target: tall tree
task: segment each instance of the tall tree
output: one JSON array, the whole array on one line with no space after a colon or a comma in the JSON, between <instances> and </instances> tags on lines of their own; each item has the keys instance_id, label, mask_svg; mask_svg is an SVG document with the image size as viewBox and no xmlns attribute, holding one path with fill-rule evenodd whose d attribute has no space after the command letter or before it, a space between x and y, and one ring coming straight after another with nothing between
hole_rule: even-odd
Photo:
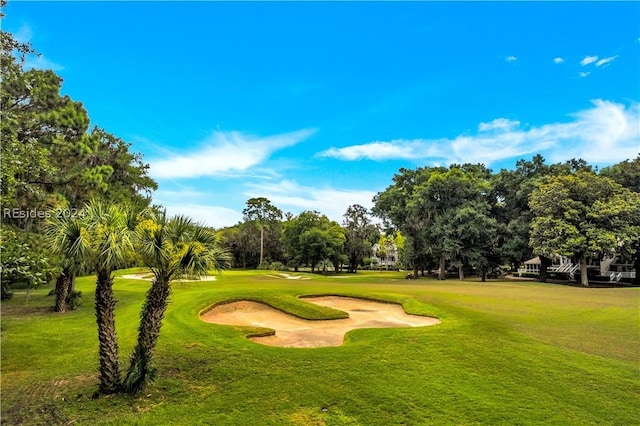
<instances>
[{"instance_id":1,"label":"tall tree","mask_svg":"<svg viewBox=\"0 0 640 426\"><path fill-rule=\"evenodd\" d=\"M372 246L379 234L377 227L373 224L367 209L359 204L355 204L348 207L346 213L343 215L344 219L343 224L346 238L345 245L345 252L347 256L349 264L349 272L357 272L358 265L362 262L363 258L372 254Z\"/></svg>"},{"instance_id":2,"label":"tall tree","mask_svg":"<svg viewBox=\"0 0 640 426\"><path fill-rule=\"evenodd\" d=\"M503 169L493 176L492 196L497 200L493 211L503 236L501 251L505 261L509 263L514 271L523 262L534 256L529 242L532 214L529 207L528 200L530 194L535 187L535 181L550 173L550 167L545 164L545 159L540 155L536 155L530 160L517 160L515 169L511 170Z\"/></svg>"},{"instance_id":3,"label":"tall tree","mask_svg":"<svg viewBox=\"0 0 640 426\"><path fill-rule=\"evenodd\" d=\"M246 208L242 211L246 220L255 220L259 224L260 232L260 251L259 264L261 265L264 260L264 234L265 228L270 223L282 219L282 211L271 204L269 199L262 197L247 199Z\"/></svg>"},{"instance_id":4,"label":"tall tree","mask_svg":"<svg viewBox=\"0 0 640 426\"><path fill-rule=\"evenodd\" d=\"M583 286L588 286L587 261L588 257L614 253L619 246L631 244L640 237L640 225L637 218L640 217L640 194L632 192L610 179L588 171L582 170L571 174L552 176L534 190L530 197L530 206L534 215L530 241L535 251L549 257L555 255L574 256L578 259L580 267L580 281Z\"/></svg>"},{"instance_id":5,"label":"tall tree","mask_svg":"<svg viewBox=\"0 0 640 426\"><path fill-rule=\"evenodd\" d=\"M233 226L224 228L218 231L219 240L222 247L223 247L231 254L231 263L233 267L246 268L250 267L254 268L259 266L259 230L254 221L239 223Z\"/></svg>"},{"instance_id":6,"label":"tall tree","mask_svg":"<svg viewBox=\"0 0 640 426\"><path fill-rule=\"evenodd\" d=\"M490 171L481 165L470 165L466 164L461 166L453 165L447 170L433 171L427 180L417 187L414 201L424 217L424 223L428 225L427 236L427 244L431 251L439 257L440 272L439 279L444 279L447 258L458 267L460 278L463 278L463 269L472 259L476 263L486 261L488 242L493 236L495 229L490 213L487 197L490 192ZM473 245L483 247L472 256L468 258L468 248Z\"/></svg>"},{"instance_id":7,"label":"tall tree","mask_svg":"<svg viewBox=\"0 0 640 426\"><path fill-rule=\"evenodd\" d=\"M0 186L0 196L4 207L20 211L53 209L65 203L77 209L94 197L101 197L119 202L137 199L137 203L145 207L149 204L149 192L157 188L157 184L148 175L148 166L142 162L141 155L129 152L130 145L101 129L96 128L88 134L89 116L82 104L61 93L62 78L51 70L23 69L27 56L36 54L29 44L20 43L8 32L0 31L0 40L2 49L0 67L0 125L2 164ZM27 230L39 225L38 218L30 216L4 217L6 222Z\"/></svg>"},{"instance_id":8,"label":"tall tree","mask_svg":"<svg viewBox=\"0 0 640 426\"><path fill-rule=\"evenodd\" d=\"M562 163L548 165L543 157L537 153L531 160L519 159L514 170L502 169L499 173L493 176L493 183L492 196L495 201L492 205L493 216L497 219L499 230L498 244L501 256L511 264L513 271L518 265L535 255L529 243L533 214L529 206L529 197L541 180L549 176L569 174L579 170L592 171L591 166L583 160L572 159ZM540 253L535 253L541 259L540 280L544 282L547 280L547 269L552 265L552 259Z\"/></svg>"},{"instance_id":9,"label":"tall tree","mask_svg":"<svg viewBox=\"0 0 640 426\"><path fill-rule=\"evenodd\" d=\"M301 264L309 264L313 271L320 260L331 259L337 269L339 265L340 258L345 240L344 231L337 222L331 221L325 216L316 211L305 211L283 224L282 240L286 254L296 271Z\"/></svg>"},{"instance_id":10,"label":"tall tree","mask_svg":"<svg viewBox=\"0 0 640 426\"><path fill-rule=\"evenodd\" d=\"M115 306L116 302L113 289L113 271L122 267L133 249L132 242L132 230L131 215L119 206L101 201L94 200L87 205L84 211L84 219L89 240L89 261L96 273L95 307L98 330L100 370L100 392L108 394L117 392L121 390L121 381L119 363L118 343L115 325Z\"/></svg>"},{"instance_id":11,"label":"tall tree","mask_svg":"<svg viewBox=\"0 0 640 426\"><path fill-rule=\"evenodd\" d=\"M601 170L600 175L611 178L624 187L636 193L640 193L640 154L634 160L626 160ZM635 277L633 280L633 285L640 285L640 237L630 245L621 247L624 257L631 260L634 265L635 273Z\"/></svg>"},{"instance_id":12,"label":"tall tree","mask_svg":"<svg viewBox=\"0 0 640 426\"><path fill-rule=\"evenodd\" d=\"M388 187L373 198L374 206L371 212L383 220L388 232L399 230L405 237L405 256L416 276L426 257L428 249L426 245L425 234L428 228L428 219L421 208L416 190L419 185L427 181L432 173L447 170L443 168L420 168L413 170L402 168L393 178L393 184Z\"/></svg>"},{"instance_id":13,"label":"tall tree","mask_svg":"<svg viewBox=\"0 0 640 426\"><path fill-rule=\"evenodd\" d=\"M626 160L608 167L602 169L599 174L603 176L611 178L624 187L625 187L632 191L640 193L640 154L634 160Z\"/></svg>"},{"instance_id":14,"label":"tall tree","mask_svg":"<svg viewBox=\"0 0 640 426\"><path fill-rule=\"evenodd\" d=\"M142 221L137 228L137 244L138 252L144 264L150 268L154 276L142 308L137 340L130 359L130 365L123 383L124 392L136 393L143 389L148 382L154 378L155 370L151 364L167 306L173 280L183 275L191 277L205 275L212 269L219 271L228 266L229 254L220 247L214 232L184 216L177 216L170 219L163 213Z\"/></svg>"},{"instance_id":15,"label":"tall tree","mask_svg":"<svg viewBox=\"0 0 640 426\"><path fill-rule=\"evenodd\" d=\"M47 85L51 83L53 73L38 72L34 70L27 72L23 68L27 56L36 54L31 45L18 42L11 33L0 31L1 54L0 69L1 84L0 89L0 135L3 141L0 145L2 161L0 187L0 196L4 208L13 208L24 210L28 207L33 209L47 204L48 193L42 182L49 181L56 167L49 157L49 152L40 141L39 137L46 133L51 134L50 128L55 115L52 110L56 108L55 102L49 99ZM15 224L24 230L33 220L29 217L10 218L5 217L3 222Z\"/></svg>"},{"instance_id":16,"label":"tall tree","mask_svg":"<svg viewBox=\"0 0 640 426\"><path fill-rule=\"evenodd\" d=\"M86 228L81 217L76 214L71 216L68 209L58 209L52 213L45 226L45 234L49 240L52 252L56 253L61 259L61 270L56 282L56 297L55 310L61 313L66 311L67 305L67 301L73 288L73 284L77 275L80 271L88 253L88 240L86 236Z\"/></svg>"}]
</instances>

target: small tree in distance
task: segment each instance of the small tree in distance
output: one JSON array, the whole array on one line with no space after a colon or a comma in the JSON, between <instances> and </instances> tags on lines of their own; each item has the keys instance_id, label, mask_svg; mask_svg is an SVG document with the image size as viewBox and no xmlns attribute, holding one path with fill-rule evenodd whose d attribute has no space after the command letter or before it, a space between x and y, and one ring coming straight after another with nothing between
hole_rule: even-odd
<instances>
[{"instance_id":1,"label":"small tree in distance","mask_svg":"<svg viewBox=\"0 0 640 426\"><path fill-rule=\"evenodd\" d=\"M372 222L368 210L360 205L356 204L348 207L346 212L343 216L344 218L343 225L345 232L345 253L348 259L349 271L355 273L364 258L371 255L373 242L377 239L379 232L377 228Z\"/></svg>"},{"instance_id":2,"label":"small tree in distance","mask_svg":"<svg viewBox=\"0 0 640 426\"><path fill-rule=\"evenodd\" d=\"M262 265L264 258L264 232L265 228L271 222L282 219L282 211L271 204L269 199L262 197L248 199L246 203L247 207L242 211L246 220L257 220L260 230L260 250L259 265Z\"/></svg>"}]
</instances>

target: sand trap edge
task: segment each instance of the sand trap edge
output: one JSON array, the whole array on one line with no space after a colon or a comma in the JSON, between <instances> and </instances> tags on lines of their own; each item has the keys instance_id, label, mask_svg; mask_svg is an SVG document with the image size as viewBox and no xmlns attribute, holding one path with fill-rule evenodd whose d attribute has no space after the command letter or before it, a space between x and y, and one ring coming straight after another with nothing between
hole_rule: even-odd
<instances>
[{"instance_id":1,"label":"sand trap edge","mask_svg":"<svg viewBox=\"0 0 640 426\"><path fill-rule=\"evenodd\" d=\"M334 308L327 308L339 312L341 312L346 315L346 317L338 318L307 318L297 314L282 309L262 300L257 299L248 297L240 297L238 298L233 298L222 301L217 302L199 311L198 318L215 308L215 307L227 304L244 301L258 303L279 311L283 313L303 320L310 321L329 321L339 319L344 319L349 318L348 313ZM314 296L308 296L311 297L316 297Z\"/></svg>"},{"instance_id":2,"label":"sand trap edge","mask_svg":"<svg viewBox=\"0 0 640 426\"><path fill-rule=\"evenodd\" d=\"M440 317L430 314L421 314L408 312L403 303L399 302L377 299L372 297L360 296L354 296L341 294L327 293L319 293L317 294L307 294L299 296L298 295L298 299L310 298L323 297L338 297L375 302L380 303L397 305L401 306L405 313L405 314L410 315L426 317L433 318L437 319L441 321Z\"/></svg>"}]
</instances>

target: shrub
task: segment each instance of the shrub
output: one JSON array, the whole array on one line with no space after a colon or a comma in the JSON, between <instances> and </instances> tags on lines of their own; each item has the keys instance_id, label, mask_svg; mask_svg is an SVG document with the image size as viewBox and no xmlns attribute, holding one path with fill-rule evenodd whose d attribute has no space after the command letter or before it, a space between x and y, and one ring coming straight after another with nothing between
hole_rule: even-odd
<instances>
[{"instance_id":1,"label":"shrub","mask_svg":"<svg viewBox=\"0 0 640 426\"><path fill-rule=\"evenodd\" d=\"M272 269L271 267L271 263L267 261L263 261L262 263L258 265L257 269L260 270L268 270Z\"/></svg>"},{"instance_id":2,"label":"shrub","mask_svg":"<svg viewBox=\"0 0 640 426\"><path fill-rule=\"evenodd\" d=\"M281 262L277 261L275 262L271 262L270 266L269 264L269 268L270 270L283 271L288 271L289 269L286 265Z\"/></svg>"},{"instance_id":3,"label":"shrub","mask_svg":"<svg viewBox=\"0 0 640 426\"><path fill-rule=\"evenodd\" d=\"M80 291L73 291L72 293L67 296L66 301L67 305L71 310L75 310L79 308L82 304L82 292Z\"/></svg>"}]
</instances>

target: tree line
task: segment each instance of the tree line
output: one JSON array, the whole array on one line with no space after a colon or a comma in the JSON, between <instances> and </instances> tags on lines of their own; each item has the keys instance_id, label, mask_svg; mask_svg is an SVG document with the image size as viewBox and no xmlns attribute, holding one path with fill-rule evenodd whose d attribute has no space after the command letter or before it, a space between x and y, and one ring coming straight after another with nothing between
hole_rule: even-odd
<instances>
[{"instance_id":1,"label":"tree line","mask_svg":"<svg viewBox=\"0 0 640 426\"><path fill-rule=\"evenodd\" d=\"M341 225L316 211L305 211L297 215L285 214L264 197L248 199L242 222L218 231L221 241L233 256L233 266L242 268L297 267L304 265L311 268L332 266L337 270L346 264L350 273L370 263L369 257L373 255L372 247L376 242L381 252L393 245L400 251L400 265L413 270L414 277L437 269L439 279L445 279L447 270L456 269L461 280L470 271L477 273L484 282L488 274L506 266L513 271L526 260L539 255L541 260L541 280L546 281L546 271L555 255L572 257L580 266L580 282L588 286L587 260L619 255L624 262L634 264L637 271L640 245L640 157L598 170L584 161L573 159L563 163L547 164L542 156L536 155L530 160L519 160L513 170L502 169L497 174L482 164L469 164L434 167L402 168L392 179L392 184L374 197L371 212L359 205L348 206Z\"/></svg>"}]
</instances>

